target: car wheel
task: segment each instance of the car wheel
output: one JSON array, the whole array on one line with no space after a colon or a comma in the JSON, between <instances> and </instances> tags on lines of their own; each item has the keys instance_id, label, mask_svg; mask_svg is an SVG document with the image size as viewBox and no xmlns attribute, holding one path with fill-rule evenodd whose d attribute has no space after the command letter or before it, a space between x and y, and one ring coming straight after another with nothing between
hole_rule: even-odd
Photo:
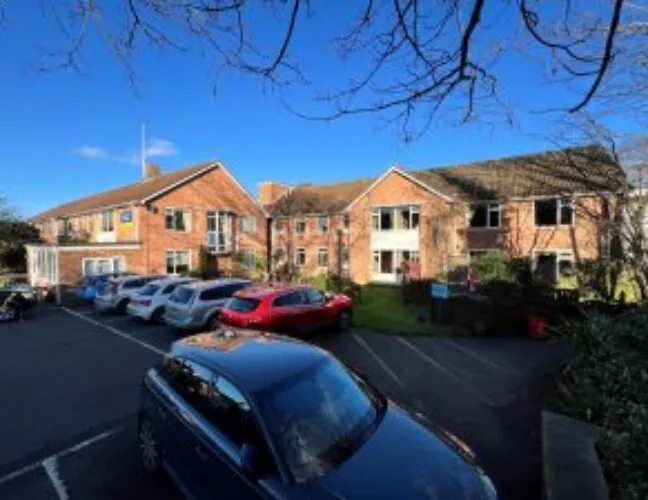
<instances>
[{"instance_id":1,"label":"car wheel","mask_svg":"<svg viewBox=\"0 0 648 500\"><path fill-rule=\"evenodd\" d=\"M163 307L158 307L160 308L155 309L151 315L151 321L155 323L162 323L163 319L164 309Z\"/></svg>"},{"instance_id":2,"label":"car wheel","mask_svg":"<svg viewBox=\"0 0 648 500\"><path fill-rule=\"evenodd\" d=\"M128 299L124 299L118 303L115 309L117 313L121 315L125 315L127 311Z\"/></svg>"},{"instance_id":3,"label":"car wheel","mask_svg":"<svg viewBox=\"0 0 648 500\"><path fill-rule=\"evenodd\" d=\"M159 472L161 468L161 456L156 436L153 425L150 420L143 418L140 423L139 432L140 457L143 467L147 472L154 473Z\"/></svg>"},{"instance_id":4,"label":"car wheel","mask_svg":"<svg viewBox=\"0 0 648 500\"><path fill-rule=\"evenodd\" d=\"M210 317L207 323L208 330L211 331L218 330L222 325L222 323L220 322L218 314L214 314L214 315Z\"/></svg>"},{"instance_id":5,"label":"car wheel","mask_svg":"<svg viewBox=\"0 0 648 500\"><path fill-rule=\"evenodd\" d=\"M338 316L337 323L337 329L340 331L345 331L349 328L350 324L350 319L351 317L349 311L345 310L342 310Z\"/></svg>"}]
</instances>

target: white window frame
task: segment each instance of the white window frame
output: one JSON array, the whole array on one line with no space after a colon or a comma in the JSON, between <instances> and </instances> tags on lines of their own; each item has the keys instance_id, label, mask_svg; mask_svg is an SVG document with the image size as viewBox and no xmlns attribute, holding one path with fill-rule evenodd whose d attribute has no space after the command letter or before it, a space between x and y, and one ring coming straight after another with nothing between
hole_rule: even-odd
<instances>
[{"instance_id":1,"label":"white window frame","mask_svg":"<svg viewBox=\"0 0 648 500\"><path fill-rule=\"evenodd\" d=\"M209 210L206 212L207 242L207 247L209 251L219 253L225 253L233 250L232 229L233 218L232 214L224 211L214 210ZM215 230L210 230L209 227L210 218L214 220ZM215 244L210 244L210 235L214 235ZM221 218L223 222L221 225Z\"/></svg>"},{"instance_id":2,"label":"white window frame","mask_svg":"<svg viewBox=\"0 0 648 500\"><path fill-rule=\"evenodd\" d=\"M350 260L350 252L348 247L343 247L340 252L341 266L342 269L347 269L349 268Z\"/></svg>"},{"instance_id":3,"label":"white window frame","mask_svg":"<svg viewBox=\"0 0 648 500\"><path fill-rule=\"evenodd\" d=\"M178 274L177 271L177 254L182 252L186 252L188 257L188 272L192 271L192 253L191 249L166 249L164 255L165 273L167 274L174 275ZM174 269L172 273L169 273L167 269L167 261L168 261L167 257L169 253L174 253L174 262L173 267Z\"/></svg>"},{"instance_id":4,"label":"white window frame","mask_svg":"<svg viewBox=\"0 0 648 500\"><path fill-rule=\"evenodd\" d=\"M319 233L327 233L330 229L330 221L328 216L326 215L320 215L318 216L317 217L317 228Z\"/></svg>"},{"instance_id":5,"label":"white window frame","mask_svg":"<svg viewBox=\"0 0 648 500\"><path fill-rule=\"evenodd\" d=\"M247 248L249 249L241 249L241 253L243 257L242 259L242 263L244 267L251 270L254 269L256 262L256 250Z\"/></svg>"},{"instance_id":6,"label":"white window frame","mask_svg":"<svg viewBox=\"0 0 648 500\"><path fill-rule=\"evenodd\" d=\"M241 233L252 234L257 232L257 218L251 215L245 215L240 218L239 226ZM249 228L245 226L249 224Z\"/></svg>"},{"instance_id":7,"label":"white window frame","mask_svg":"<svg viewBox=\"0 0 648 500\"><path fill-rule=\"evenodd\" d=\"M569 249L534 249L532 252L532 271L535 272L537 267L537 256L545 254L556 254L556 262L555 275L558 280L560 277L560 261L570 261L575 268L576 261L574 251Z\"/></svg>"},{"instance_id":8,"label":"white window frame","mask_svg":"<svg viewBox=\"0 0 648 500\"><path fill-rule=\"evenodd\" d=\"M115 210L109 210L101 212L100 217L101 219L100 224L100 228L101 232L106 233L113 233L115 230Z\"/></svg>"},{"instance_id":9,"label":"white window frame","mask_svg":"<svg viewBox=\"0 0 648 500\"><path fill-rule=\"evenodd\" d=\"M307 262L306 249L304 248L296 248L295 250L294 263L296 267L305 267ZM304 257L304 262L300 264L298 257L302 253Z\"/></svg>"},{"instance_id":10,"label":"white window frame","mask_svg":"<svg viewBox=\"0 0 648 500\"><path fill-rule=\"evenodd\" d=\"M192 224L191 217L191 212L188 208L165 207L163 212L164 216L164 228L166 231L170 231L183 233L187 233L191 231ZM175 214L178 212L181 212L185 214L185 229L178 229L176 226L176 218ZM168 228L166 223L167 221L167 215L170 211L172 214L172 227Z\"/></svg>"},{"instance_id":11,"label":"white window frame","mask_svg":"<svg viewBox=\"0 0 648 500\"><path fill-rule=\"evenodd\" d=\"M301 236L305 234L306 234L307 227L307 223L306 219L302 217L297 217L299 218L295 218L294 222L295 226L295 234ZM302 224L303 222L303 231L299 231L298 228L300 224Z\"/></svg>"},{"instance_id":12,"label":"white window frame","mask_svg":"<svg viewBox=\"0 0 648 500\"><path fill-rule=\"evenodd\" d=\"M576 217L574 198L569 196L561 197L551 196L553 197L542 197L533 199L533 222L535 228L553 228L562 226L567 227L574 226ZM556 200L556 224L550 224L538 225L536 218L536 202L551 201ZM571 221L568 223L561 223L561 209L565 201L571 206Z\"/></svg>"},{"instance_id":13,"label":"white window frame","mask_svg":"<svg viewBox=\"0 0 648 500\"><path fill-rule=\"evenodd\" d=\"M346 232L349 230L350 226L350 215L348 214L343 214L342 219L342 230Z\"/></svg>"},{"instance_id":14,"label":"white window frame","mask_svg":"<svg viewBox=\"0 0 648 500\"><path fill-rule=\"evenodd\" d=\"M470 205L468 215L468 228L471 230L484 230L497 229L501 228L502 220L502 215L501 204L499 203L481 202L483 203L474 203ZM473 216L474 208L478 207L485 207L486 211L486 226L472 226L471 221ZM498 224L495 226L491 224L491 218L490 220L491 213L498 213Z\"/></svg>"},{"instance_id":15,"label":"white window frame","mask_svg":"<svg viewBox=\"0 0 648 500\"><path fill-rule=\"evenodd\" d=\"M322 269L330 267L329 266L329 255L328 248L324 247L322 247L317 249L317 264L318 268L322 268ZM321 263L321 258L322 254L326 256L326 263L324 264Z\"/></svg>"},{"instance_id":16,"label":"white window frame","mask_svg":"<svg viewBox=\"0 0 648 500\"><path fill-rule=\"evenodd\" d=\"M284 228L285 224L282 218L278 217L273 220L272 225L272 232L277 234L281 234L284 232Z\"/></svg>"},{"instance_id":17,"label":"white window frame","mask_svg":"<svg viewBox=\"0 0 648 500\"><path fill-rule=\"evenodd\" d=\"M115 273L115 261L120 261L121 265L119 266L120 272L124 272L127 270L126 263L126 258L123 256L116 256L114 257L86 257L82 259L81 266L81 275L84 277L88 276L85 271L87 262L106 261L110 261L110 269L107 273Z\"/></svg>"},{"instance_id":18,"label":"white window frame","mask_svg":"<svg viewBox=\"0 0 648 500\"><path fill-rule=\"evenodd\" d=\"M388 206L377 206L372 208L372 220L371 225L372 231L417 231L420 227L420 206L415 204L402 204L404 205ZM409 227L405 228L397 228L397 221L399 214L404 209L408 209L409 213L408 224ZM382 229L381 224L382 219L381 215L383 211L387 211L391 213L392 225L392 229ZM414 226L413 221L415 213L418 217L418 224ZM377 227L374 227L374 219L378 220Z\"/></svg>"}]
</instances>

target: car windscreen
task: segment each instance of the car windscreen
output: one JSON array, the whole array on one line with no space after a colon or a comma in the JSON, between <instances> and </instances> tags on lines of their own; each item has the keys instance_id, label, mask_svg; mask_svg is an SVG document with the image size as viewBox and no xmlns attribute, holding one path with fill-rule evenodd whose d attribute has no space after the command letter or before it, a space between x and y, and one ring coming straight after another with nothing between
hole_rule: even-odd
<instances>
[{"instance_id":1,"label":"car windscreen","mask_svg":"<svg viewBox=\"0 0 648 500\"><path fill-rule=\"evenodd\" d=\"M153 296L160 288L160 286L155 284L150 283L146 285L138 292L138 295L143 296Z\"/></svg>"},{"instance_id":2,"label":"car windscreen","mask_svg":"<svg viewBox=\"0 0 648 500\"><path fill-rule=\"evenodd\" d=\"M195 292L191 288L180 286L172 293L169 299L170 301L181 304L185 304L189 302L193 296Z\"/></svg>"},{"instance_id":3,"label":"car windscreen","mask_svg":"<svg viewBox=\"0 0 648 500\"><path fill-rule=\"evenodd\" d=\"M234 297L227 303L226 309L237 312L244 313L250 312L256 310L259 305L261 301L257 299L251 298Z\"/></svg>"},{"instance_id":4,"label":"car windscreen","mask_svg":"<svg viewBox=\"0 0 648 500\"><path fill-rule=\"evenodd\" d=\"M324 360L260 392L256 400L280 457L295 482L302 483L322 476L345 461L369 438L379 424L387 404L385 399L373 389L352 375L336 361Z\"/></svg>"}]
</instances>

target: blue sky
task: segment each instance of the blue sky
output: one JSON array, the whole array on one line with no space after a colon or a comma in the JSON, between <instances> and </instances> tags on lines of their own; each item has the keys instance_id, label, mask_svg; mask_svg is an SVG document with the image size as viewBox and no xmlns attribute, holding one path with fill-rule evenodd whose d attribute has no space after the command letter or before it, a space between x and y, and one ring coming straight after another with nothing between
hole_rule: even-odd
<instances>
[{"instance_id":1,"label":"blue sky","mask_svg":"<svg viewBox=\"0 0 648 500\"><path fill-rule=\"evenodd\" d=\"M520 113L517 127L474 124L458 127L439 120L424 137L408 145L401 141L395 126L385 126L380 115L362 115L331 122L317 122L301 119L288 111L279 95L249 76L231 72L218 79L218 93L214 93L214 62L195 53L162 52L144 47L137 59L139 97L134 93L116 59L94 35L84 47L83 71L59 70L43 73L34 69L45 59L45 48L60 40L50 19L34 14L43 2L27 0L8 12L7 28L0 33L0 52L3 56L3 71L0 80L0 110L3 125L0 140L1 194L26 217L57 204L137 180L141 172L137 163L141 124L145 121L152 157L166 171L209 159L220 158L248 189L254 193L258 182L266 180L321 183L378 175L394 163L413 168L448 165L539 150L552 146L536 134L541 117ZM322 52L330 24L339 13L334 10L312 18L298 33L296 55L309 63L312 73L327 85L342 84L340 66ZM511 77L507 91L513 105L520 98L532 94L538 107L551 98L563 98L561 91L531 82L538 80L536 70L519 57L502 62L502 74ZM311 89L283 92L283 97L300 110L310 110Z\"/></svg>"}]
</instances>

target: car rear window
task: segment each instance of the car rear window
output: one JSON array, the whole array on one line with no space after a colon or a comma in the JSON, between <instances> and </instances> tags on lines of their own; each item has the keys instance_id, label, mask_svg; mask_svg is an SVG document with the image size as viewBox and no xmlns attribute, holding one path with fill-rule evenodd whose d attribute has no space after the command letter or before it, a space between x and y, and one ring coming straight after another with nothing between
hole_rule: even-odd
<instances>
[{"instance_id":1,"label":"car rear window","mask_svg":"<svg viewBox=\"0 0 648 500\"><path fill-rule=\"evenodd\" d=\"M233 297L228 303L227 309L232 311L244 313L254 311L258 307L261 302L260 300L252 298Z\"/></svg>"},{"instance_id":2,"label":"car rear window","mask_svg":"<svg viewBox=\"0 0 648 500\"><path fill-rule=\"evenodd\" d=\"M153 296L159 289L161 287L155 284L147 284L137 293L142 296Z\"/></svg>"},{"instance_id":3,"label":"car rear window","mask_svg":"<svg viewBox=\"0 0 648 500\"><path fill-rule=\"evenodd\" d=\"M124 282L122 286L125 289L131 289L138 288L142 287L145 283L145 280L142 278L137 278L139 279L129 280Z\"/></svg>"},{"instance_id":4,"label":"car rear window","mask_svg":"<svg viewBox=\"0 0 648 500\"><path fill-rule=\"evenodd\" d=\"M177 303L184 304L188 303L194 295L194 290L187 287L182 286L177 288L171 295L169 300Z\"/></svg>"}]
</instances>

